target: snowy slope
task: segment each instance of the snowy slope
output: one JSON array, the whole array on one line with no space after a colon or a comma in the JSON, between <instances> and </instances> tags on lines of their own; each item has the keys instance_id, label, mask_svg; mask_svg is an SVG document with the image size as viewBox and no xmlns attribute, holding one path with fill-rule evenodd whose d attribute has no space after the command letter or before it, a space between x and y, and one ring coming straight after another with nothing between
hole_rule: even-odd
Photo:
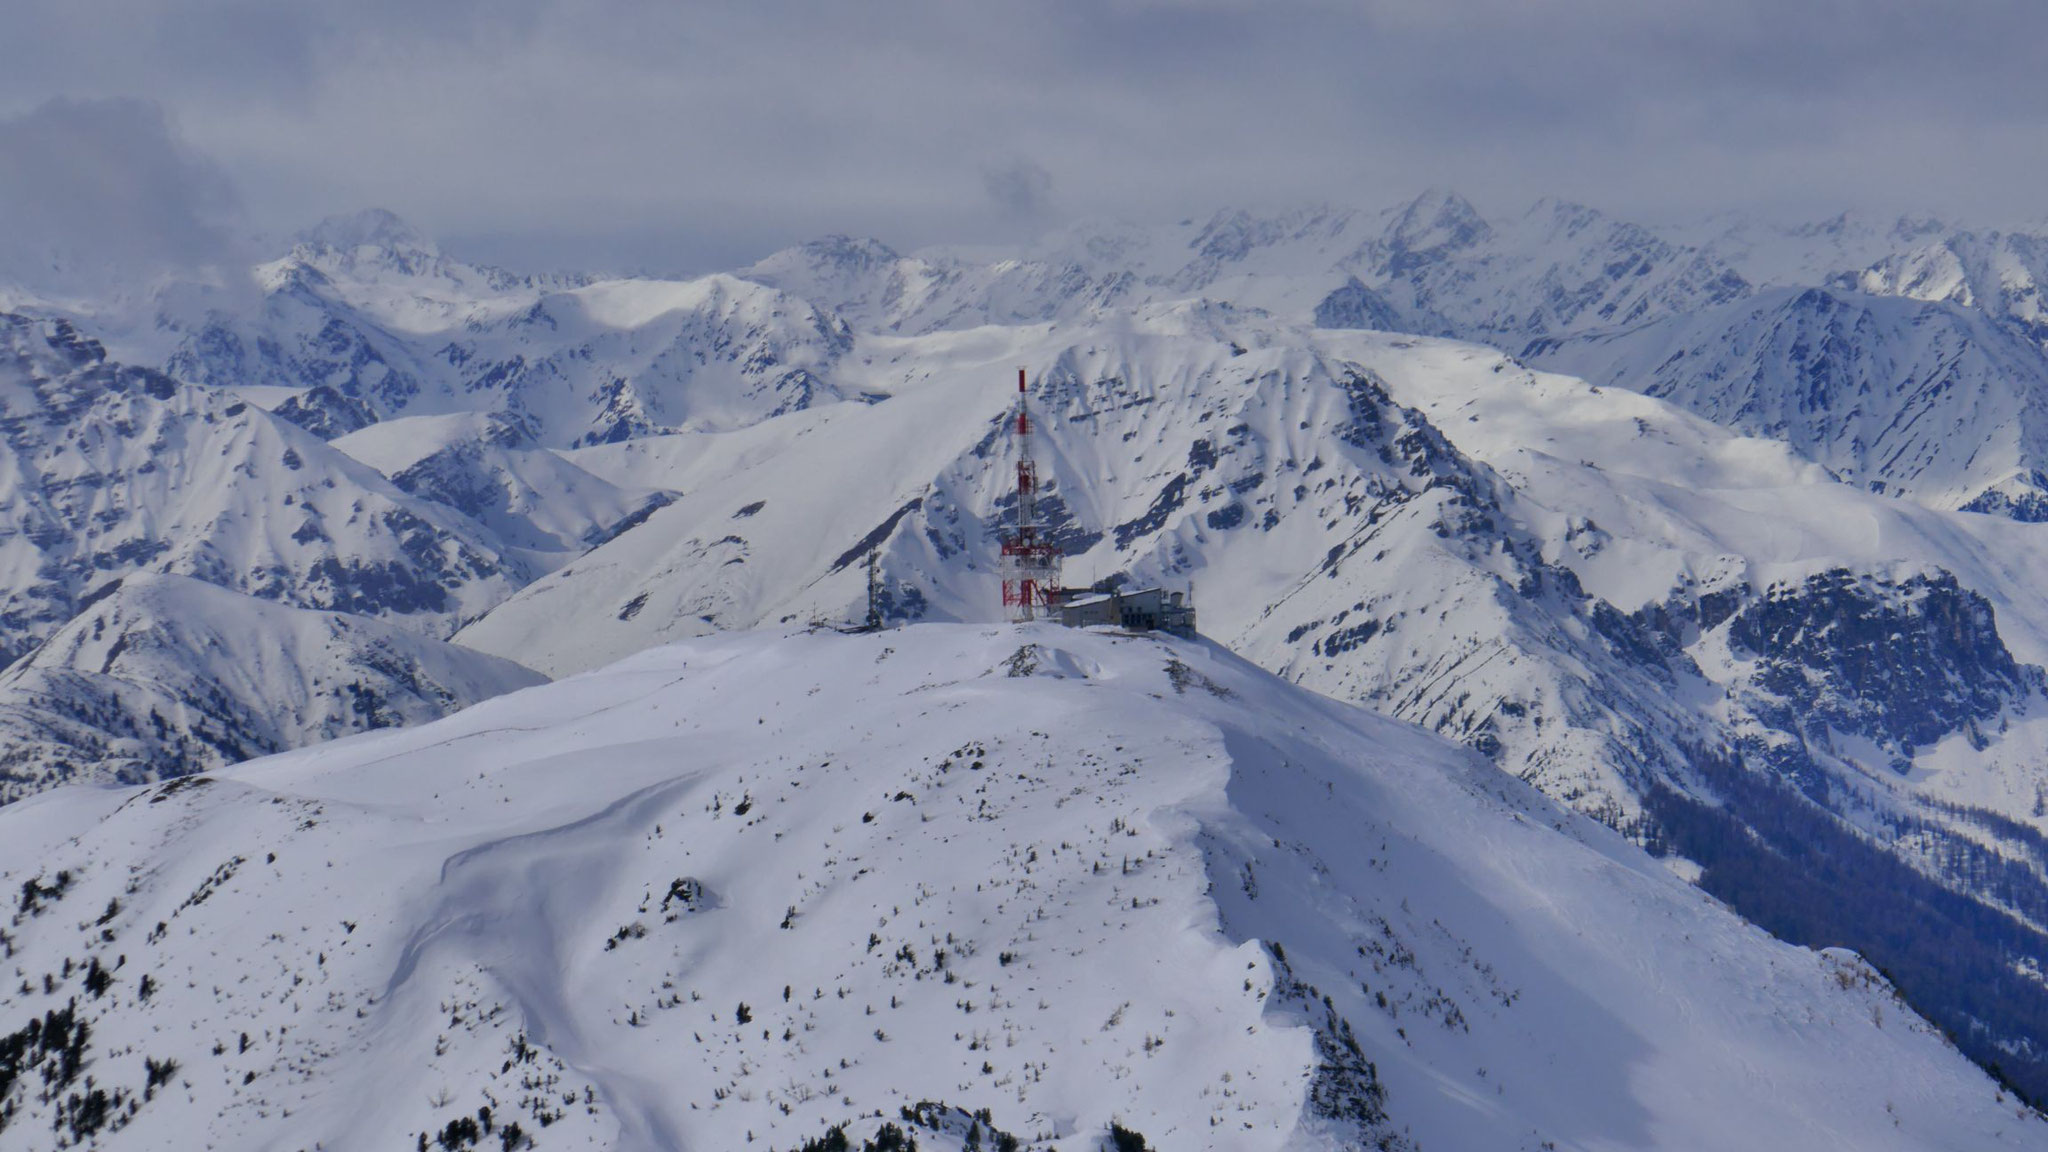
<instances>
[{"instance_id":1,"label":"snowy slope","mask_svg":"<svg viewBox=\"0 0 2048 1152\"><path fill-rule=\"evenodd\" d=\"M1658 227L1658 233L1675 243L1706 250L1758 287L1814 287L1832 283L1844 273L1863 269L1895 253L1922 247L1953 229L1953 225L1928 216L1873 217L1846 211L1824 220L1784 221L1740 213L1721 213L1696 221Z\"/></svg>"},{"instance_id":2,"label":"snowy slope","mask_svg":"<svg viewBox=\"0 0 2048 1152\"><path fill-rule=\"evenodd\" d=\"M516 664L409 633L375 619L288 607L178 576L131 575L92 604L0 677L0 803L64 782L140 782L183 775L368 729L423 722L545 679Z\"/></svg>"},{"instance_id":3,"label":"snowy slope","mask_svg":"<svg viewBox=\"0 0 2048 1152\"><path fill-rule=\"evenodd\" d=\"M2026 333L2037 342L2048 342L2048 300L2044 300L2043 285L2048 279L2048 236L2028 232L1982 233L1958 230L1943 237L1939 242L1891 253L1844 280L1862 292L1944 302L1975 308Z\"/></svg>"},{"instance_id":4,"label":"snowy slope","mask_svg":"<svg viewBox=\"0 0 2048 1152\"><path fill-rule=\"evenodd\" d=\"M150 790L61 790L0 812L0 879L23 895L5 944L28 987L0 1007L0 1033L23 1041L25 1077L6 1088L0 1147L194 1148L451 1146L789 1149L844 1122L857 1142L924 1100L921 1146L959 1148L972 1109L1026 1147L1095 1147L1115 1120L1163 1147L2040 1148L2048 1132L1890 997L1882 979L1850 954L1813 954L1772 941L1621 843L1424 734L1301 693L1212 648L1053 630L931 626L861 637L762 634L696 641L402 733L357 738Z\"/></svg>"},{"instance_id":5,"label":"snowy slope","mask_svg":"<svg viewBox=\"0 0 2048 1152\"><path fill-rule=\"evenodd\" d=\"M382 473L404 492L453 507L488 529L496 539L520 551L536 571L550 570L648 514L670 498L665 492L618 487L594 476L534 442L522 425L496 413L464 413L444 416L401 417L377 423L331 441L334 447Z\"/></svg>"},{"instance_id":6,"label":"snowy slope","mask_svg":"<svg viewBox=\"0 0 2048 1152\"><path fill-rule=\"evenodd\" d=\"M1546 763L1590 809L1632 807L1627 777L1683 719L1671 715L1669 670L1634 663L1625 620L1588 602L1567 574L1540 561L1540 542L1513 526L1513 491L1448 447L1437 430L1389 400L1373 373L1290 340L1254 351L1206 333L1204 312L1152 309L1117 327L1002 329L863 342L871 388L893 396L875 407L839 406L721 436L643 441L576 452L576 463L618 482L662 485L684 494L645 523L525 589L459 634L460 641L558 675L597 666L655 642L720 630L857 617L866 591L860 556L879 547L890 618L980 620L996 612L995 551L1016 447L1003 430L1012 364L1031 365L1049 515L1075 587L1106 578L1198 584L1204 628L1276 668L1317 669L1314 686L1481 744L1519 774ZM1523 700L1521 719L1475 703Z\"/></svg>"},{"instance_id":7,"label":"snowy slope","mask_svg":"<svg viewBox=\"0 0 2048 1152\"><path fill-rule=\"evenodd\" d=\"M0 315L0 621L0 660L12 660L74 615L83 598L127 573L146 570L187 575L265 599L390 618L423 633L445 635L454 618L478 613L528 578L479 528L450 511L406 495L369 469L244 401L107 360L103 349L66 324Z\"/></svg>"},{"instance_id":8,"label":"snowy slope","mask_svg":"<svg viewBox=\"0 0 2048 1152\"><path fill-rule=\"evenodd\" d=\"M1822 289L1778 289L1736 303L1617 334L1537 342L1524 354L1549 368L1668 399L1729 427L1783 441L1855 482L1945 508L1966 507L2030 520L2048 517L2048 476L2042 472L2048 425L2041 384L2048 379L2048 356L2036 342L1975 309L1953 304Z\"/></svg>"}]
</instances>

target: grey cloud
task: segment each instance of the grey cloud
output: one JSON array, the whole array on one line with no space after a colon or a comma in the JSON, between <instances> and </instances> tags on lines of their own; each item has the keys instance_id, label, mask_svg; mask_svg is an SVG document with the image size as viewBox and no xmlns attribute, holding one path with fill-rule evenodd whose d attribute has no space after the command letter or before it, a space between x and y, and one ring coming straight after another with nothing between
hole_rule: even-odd
<instances>
[{"instance_id":1,"label":"grey cloud","mask_svg":"<svg viewBox=\"0 0 2048 1152\"><path fill-rule=\"evenodd\" d=\"M634 0L368 0L344 6L303 0L104 0L89 18L54 0L15 0L0 54L0 110L31 107L53 93L140 93L177 109L192 139L231 170L260 221L276 231L369 203L389 204L441 235L543 238L549 260L592 235L594 259L641 249L686 262L831 231L868 231L900 246L1003 234L1025 213L1157 216L1317 198L1373 205L1439 183L1507 208L1551 192L1630 214L1680 214L1725 207L1957 209L1995 217L2040 215L2035 191L2048 177L2048 113L2036 96L2038 44L2048 41L2048 5L2010 0L1936 6L1903 0L1235 0L1048 0L1028 5L922 0L823 5L785 0L666 5ZM1028 155L1035 173L988 163Z\"/></svg>"},{"instance_id":2,"label":"grey cloud","mask_svg":"<svg viewBox=\"0 0 2048 1152\"><path fill-rule=\"evenodd\" d=\"M999 212L1008 217L1023 220L1036 220L1047 215L1051 207L1052 176L1045 168L1028 160L1017 160L1004 165L984 169L982 176L984 187Z\"/></svg>"},{"instance_id":3,"label":"grey cloud","mask_svg":"<svg viewBox=\"0 0 2048 1152\"><path fill-rule=\"evenodd\" d=\"M226 175L180 143L160 107L137 100L58 100L0 123L0 268L15 280L62 289L78 278L95 279L108 275L136 277L171 268L192 268L217 263L229 254L235 202Z\"/></svg>"}]
</instances>

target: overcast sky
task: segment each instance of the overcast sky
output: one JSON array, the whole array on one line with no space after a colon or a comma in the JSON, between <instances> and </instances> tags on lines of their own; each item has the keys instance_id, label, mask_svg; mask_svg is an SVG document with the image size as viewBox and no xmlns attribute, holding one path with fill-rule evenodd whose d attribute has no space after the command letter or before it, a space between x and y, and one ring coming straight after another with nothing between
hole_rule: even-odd
<instances>
[{"instance_id":1,"label":"overcast sky","mask_svg":"<svg viewBox=\"0 0 2048 1152\"><path fill-rule=\"evenodd\" d=\"M1081 215L1165 219L1235 204L1275 206L1319 199L1375 207L1440 184L1500 213L1553 194L1652 220L1737 208L1799 214L1929 209L1997 224L2048 217L2047 5L2038 0L1425 0L1078 0L677 3L655 0L7 0L0 83L0 229L79 230L93 242L184 255L251 229L285 234L330 213L389 206L456 250L514 264L693 271L742 263L786 243L835 230L876 236L894 245L1011 240Z\"/></svg>"}]
</instances>

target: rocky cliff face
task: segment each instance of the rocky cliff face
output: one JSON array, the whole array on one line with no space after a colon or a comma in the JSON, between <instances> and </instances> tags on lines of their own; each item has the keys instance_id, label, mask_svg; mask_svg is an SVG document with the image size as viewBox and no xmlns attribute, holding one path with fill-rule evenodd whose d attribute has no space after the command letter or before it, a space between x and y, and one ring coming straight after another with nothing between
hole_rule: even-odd
<instances>
[{"instance_id":1,"label":"rocky cliff face","mask_svg":"<svg viewBox=\"0 0 2048 1152\"><path fill-rule=\"evenodd\" d=\"M1799 748L1830 749L1838 737L1867 741L1888 758L1883 766L1899 772L1909 771L1915 750L1967 731L1981 745L1981 728L2037 699L2043 688L2042 670L2017 663L1999 636L1992 606L1946 572L1916 574L1897 581L1835 568L1797 583L1769 588L1727 620L1726 639L1732 661L1745 668L1738 696L1748 714L1773 731L1799 737Z\"/></svg>"}]
</instances>

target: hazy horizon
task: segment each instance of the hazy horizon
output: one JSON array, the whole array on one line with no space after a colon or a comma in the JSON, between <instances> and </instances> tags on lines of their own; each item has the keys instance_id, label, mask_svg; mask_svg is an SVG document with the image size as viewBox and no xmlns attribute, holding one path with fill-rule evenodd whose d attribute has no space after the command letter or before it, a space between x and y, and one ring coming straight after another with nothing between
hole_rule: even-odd
<instances>
[{"instance_id":1,"label":"hazy horizon","mask_svg":"<svg viewBox=\"0 0 2048 1152\"><path fill-rule=\"evenodd\" d=\"M1235 0L1079 0L1016 8L910 0L823 11L785 2L669 8L607 0L436 0L414 4L126 0L86 12L49 0L20 0L0 59L0 246L68 238L108 259L191 260L250 234L284 235L329 215L386 206L459 252L511 266L711 270L828 232L872 236L905 250L936 243L1013 243L1081 218L1167 220L1232 205L1392 205L1430 187L1454 188L1492 216L1551 195L1651 223L1737 210L1783 218L1930 213L1998 227L2047 217L2048 113L2035 98L2034 48L2048 33L2048 9L2007 1L1930 12L1897 2L1655 4L1576 0L1535 11L1503 1L1251 4Z\"/></svg>"}]
</instances>

